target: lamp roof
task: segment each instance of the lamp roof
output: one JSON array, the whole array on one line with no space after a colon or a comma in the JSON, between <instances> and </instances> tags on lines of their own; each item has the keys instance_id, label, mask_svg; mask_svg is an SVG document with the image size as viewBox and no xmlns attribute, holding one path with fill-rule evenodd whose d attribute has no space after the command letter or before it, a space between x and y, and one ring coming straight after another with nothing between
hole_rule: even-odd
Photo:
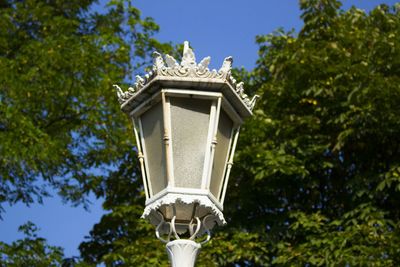
<instances>
[{"instance_id":1,"label":"lamp roof","mask_svg":"<svg viewBox=\"0 0 400 267\"><path fill-rule=\"evenodd\" d=\"M128 113L138 106L161 88L169 87L180 89L190 89L222 92L227 99L232 103L242 117L247 117L252 115L252 110L258 96L256 95L251 99L244 92L244 83L236 81L231 75L231 71L233 60L231 56L225 58L220 69L218 70L208 68L211 58L208 56L201 60L200 63L196 63L196 58L193 50L189 47L189 43L185 40L183 54L180 64L175 58L167 54L163 58L161 54L157 52L153 52L153 69L143 76L136 75L136 81L133 86L124 91L117 85L113 85L117 90L117 95L123 111Z\"/></svg>"}]
</instances>

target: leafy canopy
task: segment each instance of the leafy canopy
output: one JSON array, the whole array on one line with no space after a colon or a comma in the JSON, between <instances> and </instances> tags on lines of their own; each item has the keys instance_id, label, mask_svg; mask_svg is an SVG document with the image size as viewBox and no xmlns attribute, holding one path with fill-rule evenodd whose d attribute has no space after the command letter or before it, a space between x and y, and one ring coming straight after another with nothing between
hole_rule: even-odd
<instances>
[{"instance_id":1,"label":"leafy canopy","mask_svg":"<svg viewBox=\"0 0 400 267\"><path fill-rule=\"evenodd\" d=\"M198 266L396 266L400 264L399 228L400 174L400 110L397 105L400 101L400 11L398 7L378 6L368 14L354 7L346 11L340 9L340 2L333 0L300 0L304 25L298 33L279 30L269 35L256 37L260 48L257 66L251 73L238 69L235 74L245 80L250 94L257 92L261 97L254 112L255 116L243 126L225 205L225 214L229 224L215 233L210 243L204 246L198 260ZM81 245L82 256L90 263L106 262L110 266L167 266L166 256L162 255L154 263L154 259L163 249L155 242L152 229L146 229L136 220L141 210L141 201L129 194L125 201L111 199L112 195L123 195L114 187L109 192L107 206L112 210L94 228L89 239ZM125 174L115 173L122 180Z\"/></svg>"},{"instance_id":2,"label":"leafy canopy","mask_svg":"<svg viewBox=\"0 0 400 267\"><path fill-rule=\"evenodd\" d=\"M400 112L398 105L400 98L400 8L383 5L377 7L368 14L356 7L343 12L337 0L301 0L304 25L298 33L279 30L272 34L256 37L260 48L257 66L252 72L237 70L235 74L245 80L250 94L257 92L261 97L254 112L255 116L243 127L224 210L228 225L215 233L210 243L204 246L197 266L398 266L400 262L399 204L400 200ZM134 54L144 58L149 47L159 45L149 36L157 27L153 22L137 18L138 11L123 2L113 1L106 14L91 14L88 10L89 3L71 1L69 8L62 8L63 18L65 12L81 23L69 32L60 26L47 38L44 33L55 23L46 24L46 30L28 12L17 8L34 2L9 2L0 10L11 18L14 11L24 18L1 28L1 47L8 45L21 49L0 49L11 54L1 54L1 94L1 114L12 114L0 117L1 150L7 155L0 160L5 168L1 168L3 200L29 202L31 196L44 194L33 185L39 175L70 198L78 200L82 193L91 190L105 198L104 208L110 211L93 228L88 238L80 246L83 263L92 266L103 263L109 266L167 266L167 258L162 244L155 240L153 227L138 218L142 211L144 200L129 122L123 119L110 88L111 81L127 80L135 64L128 58ZM122 21L136 27L128 29L133 34L134 52L124 36L128 28L120 26ZM57 1L52 4L29 6L40 10L36 16L43 17ZM98 169L112 166L100 177ZM23 42L14 36L18 33L26 36ZM54 58L46 55L53 48ZM46 18L53 21L57 12ZM70 40L67 47L61 40Z\"/></svg>"},{"instance_id":3,"label":"leafy canopy","mask_svg":"<svg viewBox=\"0 0 400 267\"><path fill-rule=\"evenodd\" d=\"M27 223L19 227L19 231L24 233L25 237L10 244L0 242L0 265L3 266L15 267L26 266L40 267L59 266L63 263L63 252L62 248L48 245L44 239L37 236L38 228L31 222L27 222Z\"/></svg>"},{"instance_id":4,"label":"leafy canopy","mask_svg":"<svg viewBox=\"0 0 400 267\"><path fill-rule=\"evenodd\" d=\"M162 45L152 38L153 33L158 31L158 26L151 18L141 18L140 11L131 5L130 1L112 0L100 13L96 11L98 3L92 0L50 1L29 0L25 1L7 0L0 3L0 155L0 204L6 201L12 204L18 202L31 203L47 195L49 186L54 188L59 194L75 203L83 202L85 194L96 188L100 187L110 171L118 167L119 162L124 158L126 151L133 149L133 142L128 133L129 122L120 114L111 83L122 81L129 81L134 70L138 71L147 61L149 52L156 48L160 50L169 49L170 45Z\"/></svg>"},{"instance_id":5,"label":"leafy canopy","mask_svg":"<svg viewBox=\"0 0 400 267\"><path fill-rule=\"evenodd\" d=\"M340 2L332 0L308 0L300 2L304 24L298 34L281 30L273 34L256 37L260 47L258 65L251 74L250 82L261 96L254 119L248 123L241 137L236 169L231 186L229 213L236 227L259 232L260 242L267 243L271 259L265 263L282 266L396 266L400 263L398 242L399 236L400 164L400 110L398 106L400 98L400 39L400 6L391 7L384 5L378 6L368 14L354 7L346 11L340 10ZM244 219L252 224L244 224Z\"/></svg>"}]
</instances>

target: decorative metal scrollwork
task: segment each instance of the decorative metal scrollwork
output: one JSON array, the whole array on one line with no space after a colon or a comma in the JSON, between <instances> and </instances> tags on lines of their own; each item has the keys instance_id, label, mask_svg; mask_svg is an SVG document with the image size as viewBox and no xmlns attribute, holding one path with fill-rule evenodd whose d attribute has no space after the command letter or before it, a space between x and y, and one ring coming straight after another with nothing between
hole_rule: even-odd
<instances>
[{"instance_id":1,"label":"decorative metal scrollwork","mask_svg":"<svg viewBox=\"0 0 400 267\"><path fill-rule=\"evenodd\" d=\"M156 228L155 232L158 239L164 243L167 243L171 241L172 234L176 240L180 240L181 238L177 233L175 224L176 216L173 216L170 222L165 221L164 216L159 211L158 213L161 217L160 222ZM205 228L206 238L198 243L205 244L210 240L211 236L210 230L209 230L205 221L213 215L207 215L202 220L198 217L194 217L187 226L190 236L188 239L193 241L201 235L199 235L201 227ZM160 229L165 226L168 226L169 229L166 240L160 233Z\"/></svg>"},{"instance_id":2,"label":"decorative metal scrollwork","mask_svg":"<svg viewBox=\"0 0 400 267\"><path fill-rule=\"evenodd\" d=\"M193 50L189 47L189 43L185 40L182 59L180 64L170 55L166 54L164 60L161 54L155 51L153 54L153 65L152 70L143 77L136 75L136 81L133 87L129 87L127 91L124 92L118 85L114 85L117 91L118 100L122 104L129 100L132 96L138 92L157 76L163 77L194 78L214 79L222 81L227 81L234 89L237 94L251 111L254 107L255 102L258 96L255 96L251 99L244 93L243 82L236 84L236 80L232 77L231 72L233 60L231 56L225 58L221 67L218 71L214 69L210 70L208 66L211 60L209 56L201 60L199 64L196 63L196 59Z\"/></svg>"}]
</instances>

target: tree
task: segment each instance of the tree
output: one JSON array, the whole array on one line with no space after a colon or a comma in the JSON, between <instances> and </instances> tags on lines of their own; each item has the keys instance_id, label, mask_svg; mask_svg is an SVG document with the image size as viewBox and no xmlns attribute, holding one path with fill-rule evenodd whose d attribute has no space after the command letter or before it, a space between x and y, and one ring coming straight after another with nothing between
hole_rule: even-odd
<instances>
[{"instance_id":1,"label":"tree","mask_svg":"<svg viewBox=\"0 0 400 267\"><path fill-rule=\"evenodd\" d=\"M368 14L354 7L347 11L340 10L340 2L333 0L306 0L300 2L304 24L299 33L279 31L274 34L257 37L260 48L260 58L251 80L261 97L255 112L257 116L247 124L242 135L234 179L230 185L233 192L227 202L240 204L228 206L230 217L238 229L243 229L243 219L253 222L244 227L248 232L256 231L268 247L270 258L264 265L270 264L284 266L399 266L399 213L397 207L399 203L400 131L398 103L400 99L399 73L400 55L400 6L390 7L381 4Z\"/></svg>"},{"instance_id":2,"label":"tree","mask_svg":"<svg viewBox=\"0 0 400 267\"><path fill-rule=\"evenodd\" d=\"M239 69L235 74L247 82L247 89L262 96L254 112L256 116L243 126L225 205L225 212L228 226L216 231L209 245L205 245L199 259L198 266L398 266L400 262L399 230L400 172L400 111L398 107L400 98L400 11L399 6L380 5L368 14L354 7L346 11L340 9L341 3L335 0L301 0L300 5L304 24L299 33L280 30L270 35L257 37L260 57L256 68L250 73ZM108 266L166 266L166 256L154 261L161 246L155 241L151 230L135 219L140 214L143 195L136 191L132 195L123 191L124 177L136 175L137 171L130 170L131 174L114 172L114 185L108 185L106 206L111 210L93 230L89 239L80 246L83 258L93 263L107 262ZM145 262L151 258L153 263Z\"/></svg>"},{"instance_id":3,"label":"tree","mask_svg":"<svg viewBox=\"0 0 400 267\"><path fill-rule=\"evenodd\" d=\"M167 256L163 248L163 244L154 238L154 227L144 220L139 219L143 211L144 207L145 196L141 185L142 181L139 175L139 164L134 149L128 157L131 161L124 162L119 170L112 173L105 185L104 189L105 201L102 206L110 212L102 217L99 223L95 224L86 241L81 243L79 248L84 262L93 265L103 263L107 266L167 266Z\"/></svg>"},{"instance_id":4,"label":"tree","mask_svg":"<svg viewBox=\"0 0 400 267\"><path fill-rule=\"evenodd\" d=\"M129 1L117 0L110 1L105 8L97 8L98 2L93 0L77 1L39 1L35 0L21 1L8 0L0 2L0 204L6 202L13 204L17 202L30 203L41 200L53 190L74 204L85 203L85 194L94 192L97 197L104 196L109 187L122 185L115 181L113 171L118 173L121 164L123 170L135 160L133 139L129 122L121 113L112 83L132 82L132 75L142 72L150 59L149 55L154 50L174 53L170 44L161 44L151 36L158 31L158 25L150 18L142 18L139 11ZM19 266L64 266L77 264L74 259L63 259L62 250L47 246L44 240L31 235L33 225L29 225L28 239L20 240L12 244L2 244L6 258L4 264ZM139 190L136 176L133 174L121 181ZM32 258L31 264L24 260L25 254ZM32 252L33 248L40 251L40 255ZM39 259L34 265L33 258ZM112 199L128 197L124 195Z\"/></svg>"},{"instance_id":5,"label":"tree","mask_svg":"<svg viewBox=\"0 0 400 267\"><path fill-rule=\"evenodd\" d=\"M24 233L25 238L15 241L10 245L0 242L0 265L3 266L15 267L26 266L39 267L60 266L63 262L63 252L62 248L48 245L46 240L37 236L38 228L31 222L27 222L27 223L19 227L19 231Z\"/></svg>"},{"instance_id":6,"label":"tree","mask_svg":"<svg viewBox=\"0 0 400 267\"><path fill-rule=\"evenodd\" d=\"M138 71L147 62L149 53L155 48L159 50L170 49L169 44L161 44L151 37L159 28L151 18L141 18L140 11L131 5L130 1L112 0L100 13L96 11L97 0L48 1L28 0L29 1L7 0L0 3L0 155L0 204L6 201L12 204L18 202L31 203L49 194L48 188L53 187L60 195L76 204L85 201L84 195L96 188L100 188L107 179L110 170L118 169L119 163L124 160L127 152L133 149L133 141L127 130L129 123L120 113L111 84L122 81L130 81L133 70Z\"/></svg>"},{"instance_id":7,"label":"tree","mask_svg":"<svg viewBox=\"0 0 400 267\"><path fill-rule=\"evenodd\" d=\"M400 98L400 7L380 5L368 14L355 8L343 12L337 0L301 0L304 24L299 33L280 30L270 35L256 37L260 47L258 65L251 73L239 69L234 73L245 81L250 94L257 92L261 97L254 112L256 116L243 127L225 205L228 226L217 230L209 244L204 246L197 265L204 266L398 266L400 262L399 204L400 200L400 110L398 106ZM111 85L115 81L129 81L134 68L145 66L149 49L170 50L169 46L160 44L150 37L157 27L151 19L141 19L138 10L123 1L112 1L104 14L93 13L92 1L29 1L3 1L0 7L0 89L0 139L0 201L29 203L47 194L38 183L40 179L58 189L67 199L80 202L84 194L91 191L105 198L104 208L110 211L95 225L88 238L81 245L82 266L104 263L108 266L167 266L167 259L162 244L154 239L153 227L138 219L143 208L144 198L138 173L133 136L129 132L130 124L120 112ZM52 249L42 257L54 259L55 265L60 263L60 250ZM3 250L12 251L13 245L1 244ZM41 251L47 245L40 241Z\"/></svg>"}]
</instances>

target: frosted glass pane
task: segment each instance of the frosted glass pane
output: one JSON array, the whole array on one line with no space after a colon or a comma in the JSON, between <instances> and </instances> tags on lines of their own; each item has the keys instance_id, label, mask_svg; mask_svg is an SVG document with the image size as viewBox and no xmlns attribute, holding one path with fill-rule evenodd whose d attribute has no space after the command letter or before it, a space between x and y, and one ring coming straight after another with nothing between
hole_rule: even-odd
<instances>
[{"instance_id":1,"label":"frosted glass pane","mask_svg":"<svg viewBox=\"0 0 400 267\"><path fill-rule=\"evenodd\" d=\"M221 109L218 126L217 139L217 144L215 150L213 165L211 178L210 189L211 193L217 198L219 197L219 193L221 189L222 185L222 181L226 162L229 150L229 145L233 123L226 113Z\"/></svg>"},{"instance_id":2,"label":"frosted glass pane","mask_svg":"<svg viewBox=\"0 0 400 267\"><path fill-rule=\"evenodd\" d=\"M172 143L173 153L175 186L179 187L200 188L203 169L209 123L209 115L211 107L211 100L193 99L174 97L170 98L171 108Z\"/></svg>"},{"instance_id":3,"label":"frosted glass pane","mask_svg":"<svg viewBox=\"0 0 400 267\"><path fill-rule=\"evenodd\" d=\"M182 234L189 231L188 230L187 224L189 224L193 218L194 215L199 216L197 217L202 218L210 213L209 207L208 209L198 205L198 203L185 204L179 201L177 201L174 206L175 206L176 214L175 227L178 234ZM174 215L173 210L173 205L164 205L159 208L159 211L163 214L164 218L167 222L171 221ZM165 229L159 229L165 233L169 233L169 228Z\"/></svg>"},{"instance_id":4,"label":"frosted glass pane","mask_svg":"<svg viewBox=\"0 0 400 267\"><path fill-rule=\"evenodd\" d=\"M162 102L160 102L154 106L147 111L141 116L141 120L143 129L143 136L145 140L145 154L147 161L146 163L149 171L148 177L149 181L150 179L153 195L159 192L167 186L167 179L165 171L165 149L163 141L163 117Z\"/></svg>"},{"instance_id":5,"label":"frosted glass pane","mask_svg":"<svg viewBox=\"0 0 400 267\"><path fill-rule=\"evenodd\" d=\"M176 215L176 221L179 222L189 222L193 218L193 214L195 214L196 208L197 203L186 204L179 201L178 201L173 205L175 205ZM173 217L174 215L173 210L173 206L171 205L163 205L159 210L163 215L165 220L170 221Z\"/></svg>"}]
</instances>

